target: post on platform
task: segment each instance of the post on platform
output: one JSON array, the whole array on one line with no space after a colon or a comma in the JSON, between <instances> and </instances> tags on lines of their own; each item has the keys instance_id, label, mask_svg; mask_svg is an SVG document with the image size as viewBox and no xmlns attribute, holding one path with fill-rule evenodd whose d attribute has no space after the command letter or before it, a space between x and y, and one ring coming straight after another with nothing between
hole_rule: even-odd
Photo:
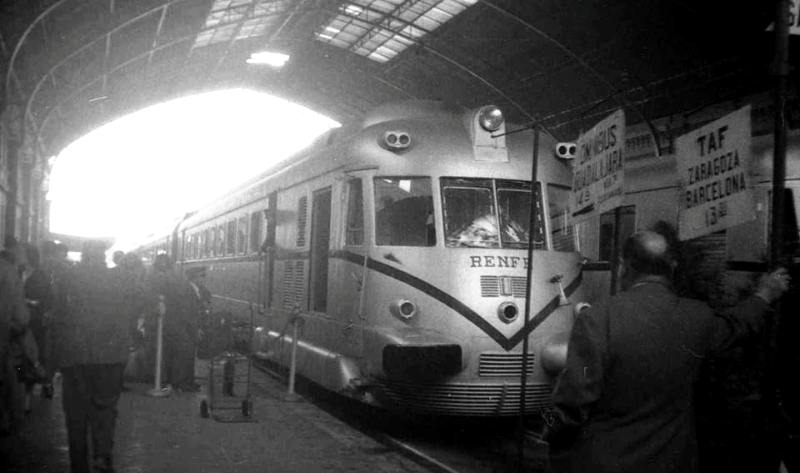
<instances>
[{"instance_id":1,"label":"post on platform","mask_svg":"<svg viewBox=\"0 0 800 473\"><path fill-rule=\"evenodd\" d=\"M162 387L161 383L163 348L163 322L166 312L166 308L163 295L159 295L159 301L157 305L157 329L156 352L155 377L153 389L148 391L148 395L155 397L165 397L171 395L171 390L170 386Z\"/></svg>"},{"instance_id":2,"label":"post on platform","mask_svg":"<svg viewBox=\"0 0 800 473\"><path fill-rule=\"evenodd\" d=\"M288 386L288 390L283 400L294 402L300 400L299 396L295 392L296 367L297 361L297 350L299 327L303 322L298 310L298 312L293 315L291 320L292 328L292 340L290 364Z\"/></svg>"}]
</instances>

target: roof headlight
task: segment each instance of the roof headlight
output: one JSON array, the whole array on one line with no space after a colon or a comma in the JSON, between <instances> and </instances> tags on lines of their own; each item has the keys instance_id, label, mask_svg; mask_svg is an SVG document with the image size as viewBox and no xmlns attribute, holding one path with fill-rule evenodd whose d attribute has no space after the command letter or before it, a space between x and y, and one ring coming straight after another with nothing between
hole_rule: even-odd
<instances>
[{"instance_id":1,"label":"roof headlight","mask_svg":"<svg viewBox=\"0 0 800 473\"><path fill-rule=\"evenodd\" d=\"M481 108L478 112L478 120L481 127L488 132L493 132L498 130L504 123L504 117L501 110L496 106L490 105Z\"/></svg>"}]
</instances>

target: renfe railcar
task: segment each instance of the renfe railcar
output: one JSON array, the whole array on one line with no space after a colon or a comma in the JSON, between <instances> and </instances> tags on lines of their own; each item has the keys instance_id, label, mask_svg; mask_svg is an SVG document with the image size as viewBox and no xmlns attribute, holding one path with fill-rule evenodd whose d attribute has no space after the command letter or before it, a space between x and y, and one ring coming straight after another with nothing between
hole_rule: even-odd
<instances>
[{"instance_id":1,"label":"renfe railcar","mask_svg":"<svg viewBox=\"0 0 800 473\"><path fill-rule=\"evenodd\" d=\"M207 265L209 285L216 308L243 318L256 311L258 355L286 366L290 359L293 320L302 319L297 342L297 372L324 387L381 406L454 415L509 416L520 413L523 338L529 339L526 385L526 411L534 412L549 403L552 380L563 362L576 304L582 300L581 260L575 250L575 236L566 219L572 167L554 155L555 142L545 135L540 139L536 192L531 196L532 131L508 135L501 111L493 106L467 111L437 101L414 101L377 107L358 124L329 132L306 150L182 221L171 236L153 244L170 246L183 266ZM524 325L527 266L531 265L530 321ZM534 229L529 226L532 203L536 209ZM535 246L529 261L528 240Z\"/></svg>"}]
</instances>

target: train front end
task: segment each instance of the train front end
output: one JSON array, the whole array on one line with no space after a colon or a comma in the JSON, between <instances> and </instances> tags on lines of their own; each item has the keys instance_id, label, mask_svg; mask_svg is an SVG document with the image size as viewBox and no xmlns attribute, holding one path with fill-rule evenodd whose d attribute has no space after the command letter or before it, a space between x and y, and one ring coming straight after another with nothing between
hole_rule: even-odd
<instances>
[{"instance_id":1,"label":"train front end","mask_svg":"<svg viewBox=\"0 0 800 473\"><path fill-rule=\"evenodd\" d=\"M567 221L567 205L571 180L571 165L553 154L555 143L543 135L539 141L536 185L531 186L534 134L529 131L506 136L501 112L494 106L460 115L431 106L434 110L379 120L365 129L362 141L353 150L354 154L368 154L377 139L380 166L365 173L375 240L366 258L350 261L362 265L364 298L363 358L373 400L389 407L449 415L502 416L534 412L548 406L553 382L565 361L567 342L574 317L582 302L581 261L575 247L575 236ZM405 146L394 149L386 140L397 140L404 136ZM529 293L526 285L528 270L531 276Z\"/></svg>"}]
</instances>

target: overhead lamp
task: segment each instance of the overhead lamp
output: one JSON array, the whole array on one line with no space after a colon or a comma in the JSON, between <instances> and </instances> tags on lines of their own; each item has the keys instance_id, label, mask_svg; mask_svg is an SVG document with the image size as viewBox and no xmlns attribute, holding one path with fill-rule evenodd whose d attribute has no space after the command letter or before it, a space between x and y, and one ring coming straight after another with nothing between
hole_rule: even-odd
<instances>
[{"instance_id":1,"label":"overhead lamp","mask_svg":"<svg viewBox=\"0 0 800 473\"><path fill-rule=\"evenodd\" d=\"M283 67L290 57L290 56L286 54L268 51L264 51L260 52L256 52L251 54L250 58L245 61L249 64L268 65L277 68Z\"/></svg>"}]
</instances>

